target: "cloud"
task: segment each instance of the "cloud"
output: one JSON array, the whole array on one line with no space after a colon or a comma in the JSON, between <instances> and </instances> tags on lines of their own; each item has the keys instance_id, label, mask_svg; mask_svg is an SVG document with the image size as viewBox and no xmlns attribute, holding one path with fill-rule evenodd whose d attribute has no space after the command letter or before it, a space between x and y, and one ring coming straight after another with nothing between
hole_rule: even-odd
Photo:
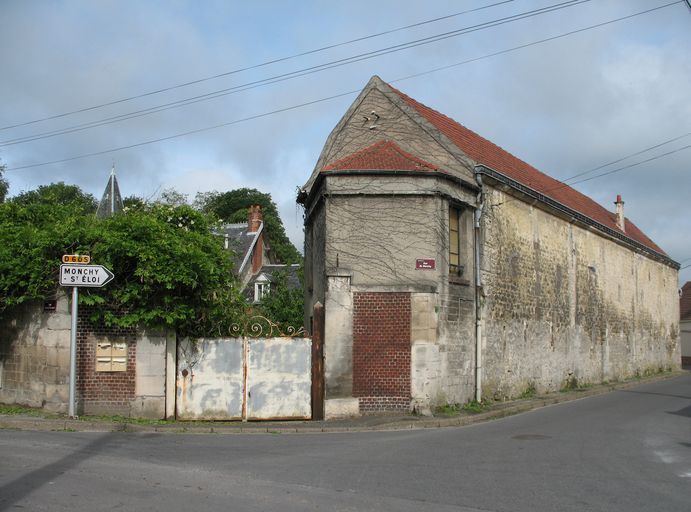
<instances>
[{"instance_id":1,"label":"cloud","mask_svg":"<svg viewBox=\"0 0 691 512\"><path fill-rule=\"evenodd\" d=\"M3 78L0 82L0 127L131 96L463 10L457 2L354 1L325 4L321 2L177 2L104 1L0 2L0 56ZM563 178L690 130L691 65L687 50L691 45L687 8L680 4L661 11L522 50L395 84L398 88L455 119L557 178ZM353 100L355 95L172 140L64 163L6 173L13 193L62 179L99 196L114 161L123 194L147 197L170 185L192 196L198 191L248 186L273 194L290 237L298 247L302 247L302 219L294 204L295 188L305 183L328 135ZM579 6L361 62L139 118L25 144L0 147L0 159L10 167L67 158L208 127L363 87L373 73L392 80L650 8L648 1L619 2L608 0ZM512 3L368 40L91 111L0 132L0 141L70 126L219 90L547 5L547 0ZM691 257L688 221L679 213L686 210L686 192L691 188L686 153L576 186L610 208L615 193L624 193L628 215L675 258ZM691 268L681 277L691 279Z\"/></svg>"}]
</instances>

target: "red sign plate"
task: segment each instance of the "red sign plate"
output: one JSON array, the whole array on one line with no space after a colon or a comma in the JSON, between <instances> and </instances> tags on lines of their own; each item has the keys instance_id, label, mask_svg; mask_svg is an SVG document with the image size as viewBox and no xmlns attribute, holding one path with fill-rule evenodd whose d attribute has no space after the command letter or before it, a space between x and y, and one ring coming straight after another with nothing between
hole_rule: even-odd
<instances>
[{"instance_id":1,"label":"red sign plate","mask_svg":"<svg viewBox=\"0 0 691 512\"><path fill-rule=\"evenodd\" d=\"M434 270L436 267L435 263L435 259L417 259L416 262L416 269Z\"/></svg>"}]
</instances>

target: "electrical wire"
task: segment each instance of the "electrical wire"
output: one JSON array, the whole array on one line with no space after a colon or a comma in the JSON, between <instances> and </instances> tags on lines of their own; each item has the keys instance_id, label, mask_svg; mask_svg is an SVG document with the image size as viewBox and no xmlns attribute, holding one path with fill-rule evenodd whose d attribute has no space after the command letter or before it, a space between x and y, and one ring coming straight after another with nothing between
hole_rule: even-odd
<instances>
[{"instance_id":1,"label":"electrical wire","mask_svg":"<svg viewBox=\"0 0 691 512\"><path fill-rule=\"evenodd\" d=\"M131 119L222 97L232 94L257 88L343 66L421 46L434 43L455 37L548 13L589 2L592 0L568 0L568 1L490 21L399 44L320 64L223 89L114 116L61 129L41 133L33 135L0 141L0 147L24 143L85 130Z\"/></svg>"},{"instance_id":2,"label":"electrical wire","mask_svg":"<svg viewBox=\"0 0 691 512\"><path fill-rule=\"evenodd\" d=\"M316 104L359 93L361 89L358 89L279 109L203 128L188 131L168 136L119 147L74 156L40 163L6 168L6 171L20 170L39 167L72 161L138 147L216 129L297 109ZM655 11L679 3L674 2L608 21L566 33L490 54L463 62L475 61L514 51L553 40L600 27ZM437 72L463 63L457 63L452 65L434 69L393 80L392 83L410 79Z\"/></svg>"},{"instance_id":3,"label":"electrical wire","mask_svg":"<svg viewBox=\"0 0 691 512\"><path fill-rule=\"evenodd\" d=\"M151 91L74 110L8 126L0 127L0 131L68 116L122 103L133 100L189 86L259 68L286 61L326 51L332 49L417 27L445 20L512 2L515 0L504 0L495 3L454 13L377 33L368 35L286 56L273 59L263 62L201 78Z\"/></svg>"}]
</instances>

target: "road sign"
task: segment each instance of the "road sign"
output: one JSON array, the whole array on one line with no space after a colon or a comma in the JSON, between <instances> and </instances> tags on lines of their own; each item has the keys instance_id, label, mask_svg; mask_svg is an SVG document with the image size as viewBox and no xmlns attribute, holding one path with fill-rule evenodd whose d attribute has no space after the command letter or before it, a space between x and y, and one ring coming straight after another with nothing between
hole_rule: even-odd
<instances>
[{"instance_id":1,"label":"road sign","mask_svg":"<svg viewBox=\"0 0 691 512\"><path fill-rule=\"evenodd\" d=\"M66 264L90 264L90 255L62 255L62 262Z\"/></svg>"},{"instance_id":2,"label":"road sign","mask_svg":"<svg viewBox=\"0 0 691 512\"><path fill-rule=\"evenodd\" d=\"M114 278L114 274L109 270L101 265L67 264L60 265L60 285L64 286L83 287L102 287Z\"/></svg>"}]
</instances>

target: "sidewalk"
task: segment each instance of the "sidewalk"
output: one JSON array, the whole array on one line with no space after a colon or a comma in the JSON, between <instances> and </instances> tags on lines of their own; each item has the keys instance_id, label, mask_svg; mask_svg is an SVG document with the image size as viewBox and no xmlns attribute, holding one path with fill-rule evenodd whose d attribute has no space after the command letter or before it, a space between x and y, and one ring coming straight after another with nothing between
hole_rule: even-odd
<instances>
[{"instance_id":1,"label":"sidewalk","mask_svg":"<svg viewBox=\"0 0 691 512\"><path fill-rule=\"evenodd\" d=\"M599 385L571 391L553 393L526 399L490 404L477 413L462 411L453 415L439 415L434 417L390 415L366 416L344 419L321 421L217 422L176 421L155 423L97 420L87 418L74 420L55 416L42 417L22 415L0 415L0 429L36 431L92 432L190 433L195 434L263 434L384 431L454 427L484 422L552 405L611 392L653 382L675 378L688 373L685 369L620 383Z\"/></svg>"}]
</instances>

